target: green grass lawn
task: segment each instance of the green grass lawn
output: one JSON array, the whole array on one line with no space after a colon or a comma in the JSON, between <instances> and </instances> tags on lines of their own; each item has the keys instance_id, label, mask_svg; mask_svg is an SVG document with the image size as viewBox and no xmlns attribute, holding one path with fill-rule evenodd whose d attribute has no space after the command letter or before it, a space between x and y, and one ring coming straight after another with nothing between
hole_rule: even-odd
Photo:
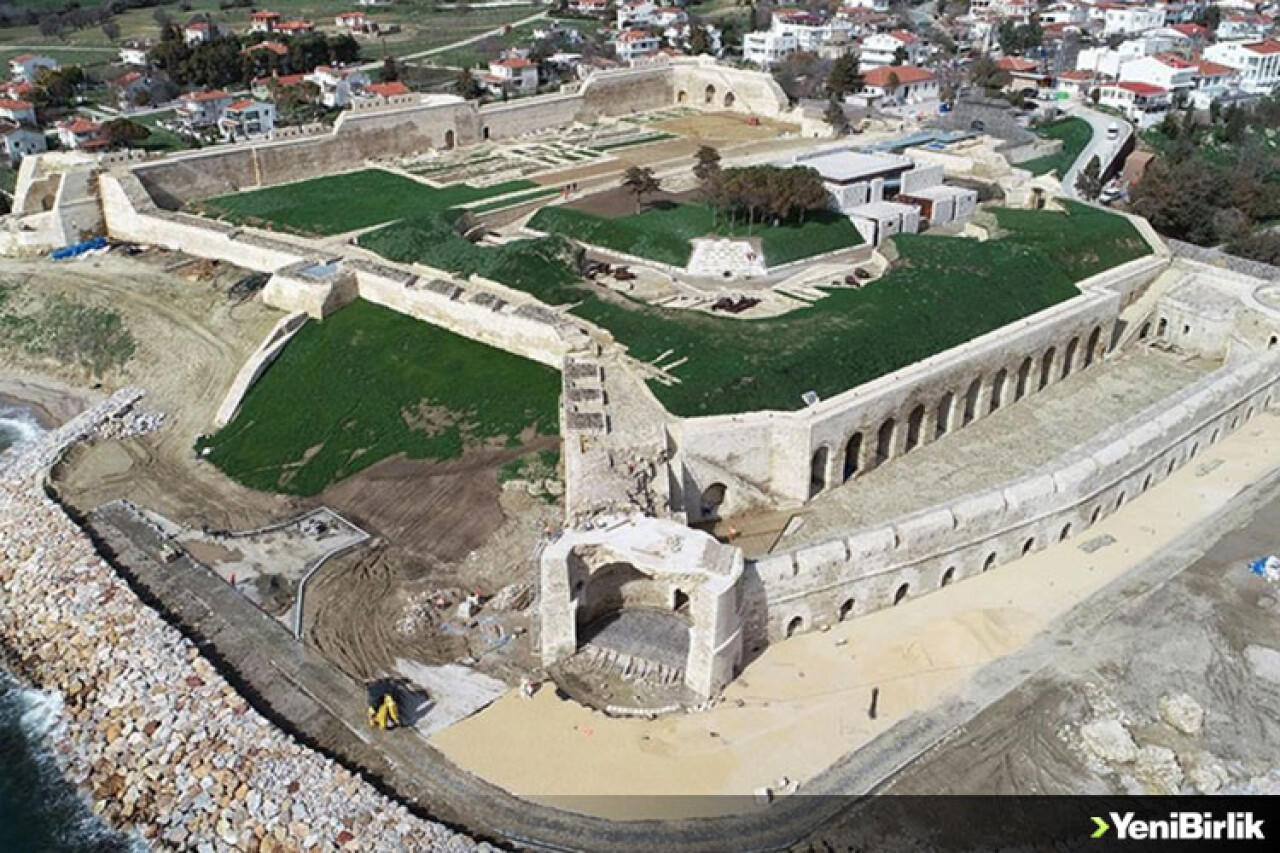
<instances>
[{"instance_id":1,"label":"green grass lawn","mask_svg":"<svg viewBox=\"0 0 1280 853\"><path fill-rule=\"evenodd\" d=\"M185 150L192 147L187 140L175 133L159 126L159 122L170 120L174 115L173 111L164 111L135 117L131 119L147 127L151 135L135 146L146 151L164 153L175 151Z\"/></svg>"},{"instance_id":2,"label":"green grass lawn","mask_svg":"<svg viewBox=\"0 0 1280 853\"><path fill-rule=\"evenodd\" d=\"M1059 120L1037 130L1038 135L1045 138L1062 140L1063 146L1057 153L1037 158L1018 164L1018 168L1025 169L1038 176L1054 171L1061 178L1079 156L1091 139L1092 129L1087 121L1075 117Z\"/></svg>"},{"instance_id":3,"label":"green grass lawn","mask_svg":"<svg viewBox=\"0 0 1280 853\"><path fill-rule=\"evenodd\" d=\"M250 391L236 419L201 445L212 448L207 458L237 481L260 490L310 495L385 458L401 454L413 459L457 459L466 449L494 442L518 447L522 433L557 434L559 379L557 371L371 303L358 301L320 322L308 322Z\"/></svg>"},{"instance_id":4,"label":"green grass lawn","mask_svg":"<svg viewBox=\"0 0 1280 853\"><path fill-rule=\"evenodd\" d=\"M538 189L538 185L529 181L513 181L481 188L463 184L434 188L404 176L377 169L359 171L213 198L200 203L206 211L244 224L268 224L279 228L315 234L336 234L405 218L412 218L518 191Z\"/></svg>"},{"instance_id":5,"label":"green grass lawn","mask_svg":"<svg viewBox=\"0 0 1280 853\"><path fill-rule=\"evenodd\" d=\"M998 211L999 223L1009 234L987 242L951 237L906 234L894 239L901 257L884 277L861 289L837 289L811 306L777 318L750 321L640 304L577 278L566 260L572 255L563 239L552 237L508 244L496 249L476 247L454 234L444 217L402 222L363 237L362 244L397 261L419 260L441 268L478 273L533 294L549 304L573 305L572 312L610 331L639 360L650 361L671 350L666 362L688 357L674 372L679 385L650 384L668 410L683 417L763 410L796 410L802 407L801 394L811 389L826 398L887 374L1077 295L1076 282L1109 267L1148 254L1150 248L1125 218L1086 206L1067 203L1068 211Z\"/></svg>"},{"instance_id":6,"label":"green grass lawn","mask_svg":"<svg viewBox=\"0 0 1280 853\"><path fill-rule=\"evenodd\" d=\"M529 222L531 228L568 237L582 243L622 252L681 267L687 266L692 250L690 240L714 234L734 237L759 236L767 265L774 266L861 244L861 236L846 216L825 211L810 214L803 224L747 228L746 224L731 224L722 217L717 221L709 207L700 203L656 204L632 215L609 219L563 206L542 208Z\"/></svg>"}]
</instances>

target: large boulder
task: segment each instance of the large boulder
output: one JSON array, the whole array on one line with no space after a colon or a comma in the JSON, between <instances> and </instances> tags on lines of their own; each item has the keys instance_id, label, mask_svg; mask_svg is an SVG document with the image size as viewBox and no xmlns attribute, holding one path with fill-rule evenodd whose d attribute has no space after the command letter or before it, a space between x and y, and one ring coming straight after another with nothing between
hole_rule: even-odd
<instances>
[{"instance_id":1,"label":"large boulder","mask_svg":"<svg viewBox=\"0 0 1280 853\"><path fill-rule=\"evenodd\" d=\"M1193 698L1186 694L1176 694L1169 696L1161 696L1158 703L1160 716L1168 725L1181 732L1188 735L1196 735L1200 733L1203 727L1204 711Z\"/></svg>"},{"instance_id":2,"label":"large boulder","mask_svg":"<svg viewBox=\"0 0 1280 853\"><path fill-rule=\"evenodd\" d=\"M1132 737L1122 723L1116 719L1102 719L1085 724L1081 729L1081 737L1084 747L1091 753L1104 761L1116 763L1132 763L1138 758L1138 748Z\"/></svg>"}]
</instances>

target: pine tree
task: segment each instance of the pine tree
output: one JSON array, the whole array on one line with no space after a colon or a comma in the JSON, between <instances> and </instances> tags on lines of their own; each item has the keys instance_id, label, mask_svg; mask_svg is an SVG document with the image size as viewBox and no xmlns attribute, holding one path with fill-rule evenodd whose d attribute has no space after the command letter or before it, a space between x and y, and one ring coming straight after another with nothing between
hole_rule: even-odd
<instances>
[{"instance_id":1,"label":"pine tree","mask_svg":"<svg viewBox=\"0 0 1280 853\"><path fill-rule=\"evenodd\" d=\"M1100 161L1095 155L1077 176L1075 184L1075 189L1080 196L1091 201L1096 200L1101 193L1103 186Z\"/></svg>"}]
</instances>

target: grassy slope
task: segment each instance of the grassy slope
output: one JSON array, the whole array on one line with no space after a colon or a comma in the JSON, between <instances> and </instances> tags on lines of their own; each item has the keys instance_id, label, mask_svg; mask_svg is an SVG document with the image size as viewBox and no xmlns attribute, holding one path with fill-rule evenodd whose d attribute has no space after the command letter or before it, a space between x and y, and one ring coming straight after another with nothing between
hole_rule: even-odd
<instances>
[{"instance_id":1,"label":"grassy slope","mask_svg":"<svg viewBox=\"0 0 1280 853\"><path fill-rule=\"evenodd\" d=\"M1093 131L1087 121L1077 118L1066 118L1048 125L1038 131L1039 135L1045 138L1063 140L1063 146L1057 153L1037 158L1018 164L1018 168L1026 169L1036 176L1043 175L1055 170L1059 177L1064 175L1090 141Z\"/></svg>"},{"instance_id":2,"label":"grassy slope","mask_svg":"<svg viewBox=\"0 0 1280 853\"><path fill-rule=\"evenodd\" d=\"M538 185L528 181L514 181L483 188L457 185L436 189L403 176L377 169L366 170L235 194L206 200L202 205L214 213L238 222L265 222L281 228L320 234L341 233L403 218L410 218L444 210L448 208L521 190L537 189Z\"/></svg>"},{"instance_id":3,"label":"grassy slope","mask_svg":"<svg viewBox=\"0 0 1280 853\"><path fill-rule=\"evenodd\" d=\"M687 203L651 207L631 216L607 219L567 207L546 207L529 221L532 228L562 235L587 244L595 245L681 267L687 265L692 249L690 240L712 234L741 237L753 234L760 237L766 262L773 266L861 244L861 237L847 217L831 212L811 214L803 224L772 227L733 225L723 220L716 222L710 208L702 204Z\"/></svg>"},{"instance_id":4,"label":"grassy slope","mask_svg":"<svg viewBox=\"0 0 1280 853\"><path fill-rule=\"evenodd\" d=\"M466 447L491 440L512 444L530 426L542 435L554 435L558 428L557 398L560 383L557 371L370 303L358 301L319 323L308 323L251 390L235 420L211 438L209 459L232 477L252 488L309 495L382 459L401 453L413 459L457 458ZM432 407L431 426L409 424L421 404Z\"/></svg>"},{"instance_id":5,"label":"grassy slope","mask_svg":"<svg viewBox=\"0 0 1280 853\"><path fill-rule=\"evenodd\" d=\"M838 289L812 306L778 318L748 321L638 304L579 281L564 265L553 239L506 245L499 251L471 246L434 223L401 223L366 236L361 243L396 260L419 260L444 268L476 271L531 293L550 304L575 304L572 312L611 331L639 360L652 360L671 349L670 362L687 355L689 360L674 371L681 384L670 386L653 383L653 391L674 414L692 416L759 410L795 410L801 406L800 394L812 389L826 398L937 353L1076 295L1075 281L1150 251L1126 219L1082 205L1069 204L1069 212L1000 211L997 216L1010 235L986 243L950 237L907 235L897 238L900 260L882 279L860 290Z\"/></svg>"}]
</instances>

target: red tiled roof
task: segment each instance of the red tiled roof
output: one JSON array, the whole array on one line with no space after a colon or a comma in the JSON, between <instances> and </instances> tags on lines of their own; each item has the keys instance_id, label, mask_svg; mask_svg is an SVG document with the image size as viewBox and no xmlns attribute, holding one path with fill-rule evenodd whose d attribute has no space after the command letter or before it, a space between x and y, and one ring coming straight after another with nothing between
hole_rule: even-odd
<instances>
[{"instance_id":1,"label":"red tiled roof","mask_svg":"<svg viewBox=\"0 0 1280 853\"><path fill-rule=\"evenodd\" d=\"M134 71L124 74L115 81L115 85L120 86L126 86L139 80L143 79L142 73Z\"/></svg>"},{"instance_id":2,"label":"red tiled roof","mask_svg":"<svg viewBox=\"0 0 1280 853\"><path fill-rule=\"evenodd\" d=\"M511 57L495 61L490 64L511 69L519 69L531 67L534 65L530 60L517 57Z\"/></svg>"},{"instance_id":3,"label":"red tiled roof","mask_svg":"<svg viewBox=\"0 0 1280 853\"><path fill-rule=\"evenodd\" d=\"M894 30L888 34L905 44L912 44L920 41L919 37L913 33L902 30Z\"/></svg>"},{"instance_id":4,"label":"red tiled roof","mask_svg":"<svg viewBox=\"0 0 1280 853\"><path fill-rule=\"evenodd\" d=\"M250 16L251 20L262 20L277 19L281 16L279 13L267 10L260 10L262 11L252 12Z\"/></svg>"},{"instance_id":5,"label":"red tiled roof","mask_svg":"<svg viewBox=\"0 0 1280 853\"><path fill-rule=\"evenodd\" d=\"M1280 41L1268 39L1268 40L1251 44L1243 45L1243 48L1252 52L1260 54L1268 55L1280 53Z\"/></svg>"},{"instance_id":6,"label":"red tiled roof","mask_svg":"<svg viewBox=\"0 0 1280 853\"><path fill-rule=\"evenodd\" d=\"M182 100L188 100L200 102L214 100L229 98L230 96L224 90L212 90L210 91L202 91L189 93L182 98Z\"/></svg>"},{"instance_id":7,"label":"red tiled roof","mask_svg":"<svg viewBox=\"0 0 1280 853\"><path fill-rule=\"evenodd\" d=\"M1003 70L1014 72L1025 72L1037 70L1038 66L1037 62L1020 57L1003 57L995 62L997 67Z\"/></svg>"},{"instance_id":8,"label":"red tiled roof","mask_svg":"<svg viewBox=\"0 0 1280 853\"><path fill-rule=\"evenodd\" d=\"M39 58L37 55L31 54L23 54L12 58L11 57L10 63L24 63Z\"/></svg>"},{"instance_id":9,"label":"red tiled roof","mask_svg":"<svg viewBox=\"0 0 1280 853\"><path fill-rule=\"evenodd\" d=\"M1203 77L1222 76L1228 76L1237 72L1235 68L1203 59L1196 62L1198 75Z\"/></svg>"},{"instance_id":10,"label":"red tiled roof","mask_svg":"<svg viewBox=\"0 0 1280 853\"><path fill-rule=\"evenodd\" d=\"M288 55L288 47L280 42L272 41L264 41L257 44L244 48L242 53L246 53L254 51L266 50L281 56Z\"/></svg>"},{"instance_id":11,"label":"red tiled roof","mask_svg":"<svg viewBox=\"0 0 1280 853\"><path fill-rule=\"evenodd\" d=\"M1172 29L1189 37L1207 36L1208 32L1207 28L1201 25L1192 23L1185 23L1181 24L1176 24L1170 27Z\"/></svg>"},{"instance_id":12,"label":"red tiled roof","mask_svg":"<svg viewBox=\"0 0 1280 853\"><path fill-rule=\"evenodd\" d=\"M33 104L27 101L16 99L0 99L0 109L11 111L27 110L33 108Z\"/></svg>"},{"instance_id":13,"label":"red tiled roof","mask_svg":"<svg viewBox=\"0 0 1280 853\"><path fill-rule=\"evenodd\" d=\"M927 70L907 65L901 66L883 66L867 71L864 75L865 84L881 88L888 84L891 73L896 76L899 84L907 84L923 82L934 79L934 74Z\"/></svg>"},{"instance_id":14,"label":"red tiled roof","mask_svg":"<svg viewBox=\"0 0 1280 853\"><path fill-rule=\"evenodd\" d=\"M623 33L618 37L618 41L623 42L629 42L657 38L652 36L648 32L638 29L630 29Z\"/></svg>"},{"instance_id":15,"label":"red tiled roof","mask_svg":"<svg viewBox=\"0 0 1280 853\"><path fill-rule=\"evenodd\" d=\"M1139 95L1151 95L1164 94L1168 91L1161 87L1146 83L1133 81L1126 81L1112 84L1116 88L1124 89Z\"/></svg>"},{"instance_id":16,"label":"red tiled roof","mask_svg":"<svg viewBox=\"0 0 1280 853\"><path fill-rule=\"evenodd\" d=\"M301 74L284 75L264 77L257 78L252 81L252 86L269 86L273 85L287 88L287 87L299 85L306 82L306 74Z\"/></svg>"},{"instance_id":17,"label":"red tiled roof","mask_svg":"<svg viewBox=\"0 0 1280 853\"><path fill-rule=\"evenodd\" d=\"M185 25L185 30L190 30L201 31L209 29L209 23L205 21L194 21Z\"/></svg>"},{"instance_id":18,"label":"red tiled roof","mask_svg":"<svg viewBox=\"0 0 1280 853\"><path fill-rule=\"evenodd\" d=\"M1175 54L1167 53L1155 55L1156 59L1167 66L1176 69L1187 69L1194 68L1195 64Z\"/></svg>"},{"instance_id":19,"label":"red tiled roof","mask_svg":"<svg viewBox=\"0 0 1280 853\"><path fill-rule=\"evenodd\" d=\"M314 25L311 22L298 20L288 21L279 24L277 29L284 30L294 30L313 29Z\"/></svg>"},{"instance_id":20,"label":"red tiled roof","mask_svg":"<svg viewBox=\"0 0 1280 853\"><path fill-rule=\"evenodd\" d=\"M58 125L59 129L64 129L74 134L79 135L100 132L102 128L101 124L82 117L75 117L71 119L63 122Z\"/></svg>"},{"instance_id":21,"label":"red tiled roof","mask_svg":"<svg viewBox=\"0 0 1280 853\"><path fill-rule=\"evenodd\" d=\"M390 97L411 94L410 90L404 83L397 81L391 82L377 83L367 86L365 90L379 96L386 97Z\"/></svg>"},{"instance_id":22,"label":"red tiled roof","mask_svg":"<svg viewBox=\"0 0 1280 853\"><path fill-rule=\"evenodd\" d=\"M257 100L249 99L241 99L235 101L228 105L227 110L243 110L254 106L258 104Z\"/></svg>"},{"instance_id":23,"label":"red tiled roof","mask_svg":"<svg viewBox=\"0 0 1280 853\"><path fill-rule=\"evenodd\" d=\"M1059 75L1058 79L1062 80L1077 81L1083 82L1094 79L1094 73L1086 70L1072 70Z\"/></svg>"}]
</instances>

